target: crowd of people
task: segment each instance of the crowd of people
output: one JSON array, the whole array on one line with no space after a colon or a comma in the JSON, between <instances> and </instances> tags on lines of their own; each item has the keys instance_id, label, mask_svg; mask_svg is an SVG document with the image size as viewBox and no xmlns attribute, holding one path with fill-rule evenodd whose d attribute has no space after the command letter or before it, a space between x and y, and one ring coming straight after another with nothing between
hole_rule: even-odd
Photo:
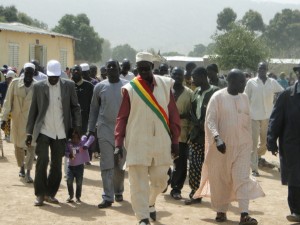
<instances>
[{"instance_id":1,"label":"crowd of people","mask_svg":"<svg viewBox=\"0 0 300 225\"><path fill-rule=\"evenodd\" d=\"M62 70L61 65L57 60L49 60L44 74L37 60L25 63L19 76L15 68L1 68L0 101L2 108L1 128L14 146L20 177L24 177L26 183L34 183L35 206L41 206L45 203L59 204L56 194L59 189L64 170L68 189L67 202L81 202L84 168L90 164L94 152L100 153L100 168L103 187L102 201L97 208L107 208L112 206L115 201L119 202L123 201L125 171L127 166L132 207L139 225L148 225L157 219L155 202L158 195L166 192L171 185L170 196L177 201L182 199L181 191L188 176L190 192L185 205L200 204L203 197L210 197L212 207L216 213L216 222L223 222L227 220L227 213L230 202L237 201L239 205L240 217L240 225L255 225L259 222L249 215L249 200L266 195L254 177L260 176L259 169L265 167L273 169L274 165L263 158L268 149L275 156L279 151L281 167L282 183L288 186L288 202L291 212L287 219L293 222L300 222L300 136L299 131L300 95L300 64L293 68L298 81L291 87L282 72L278 81L268 75L268 65L264 61L258 64L257 75L252 78L250 74L234 68L225 76L220 76L218 66L213 64L201 68L192 62L187 63L185 68L177 67L170 68L167 63L163 63L155 70L152 53L140 52L136 55L136 69L131 73L131 62L126 58L120 63L113 59L108 60L104 66L100 67L100 76L97 76L97 66L84 63ZM30 174L36 159L34 180ZM76 193L72 185L76 179ZM66 165L62 171L63 156Z\"/></svg>"}]
</instances>

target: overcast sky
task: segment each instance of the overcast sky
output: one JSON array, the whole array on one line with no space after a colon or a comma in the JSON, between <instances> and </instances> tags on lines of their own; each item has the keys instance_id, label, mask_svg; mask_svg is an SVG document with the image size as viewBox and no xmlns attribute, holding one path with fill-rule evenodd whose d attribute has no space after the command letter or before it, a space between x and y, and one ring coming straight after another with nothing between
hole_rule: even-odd
<instances>
[{"instance_id":1,"label":"overcast sky","mask_svg":"<svg viewBox=\"0 0 300 225\"><path fill-rule=\"evenodd\" d=\"M210 36L216 31L216 24L217 14L226 7L231 7L238 15L238 19L242 18L245 12L251 9L258 11L263 15L264 22L268 24L270 19L278 12L285 8L300 9L300 0L211 0L207 1L201 0L113 0L44 0L40 1L32 0L1 0L0 4L5 6L14 5L19 11L24 12L30 16L46 23L52 29L63 15L68 14L76 15L80 13L85 13L89 18L92 25L101 37L109 40L113 46L127 43L137 50L145 50L153 48L162 52L175 51L182 53L187 53L192 50L194 45L201 43L206 45L211 42Z\"/></svg>"}]
</instances>

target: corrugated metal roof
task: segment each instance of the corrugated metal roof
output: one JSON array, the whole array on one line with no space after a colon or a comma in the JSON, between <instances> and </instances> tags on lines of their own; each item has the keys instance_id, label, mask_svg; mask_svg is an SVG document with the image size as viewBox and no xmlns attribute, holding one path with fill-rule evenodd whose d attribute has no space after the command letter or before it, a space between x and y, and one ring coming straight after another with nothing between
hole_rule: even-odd
<instances>
[{"instance_id":1,"label":"corrugated metal roof","mask_svg":"<svg viewBox=\"0 0 300 225\"><path fill-rule=\"evenodd\" d=\"M166 56L164 57L168 60L166 61L181 61L186 62L191 61L196 62L200 62L205 61L203 60L210 57L206 55L203 57L196 57L178 56ZM269 61L269 63L274 64L298 64L300 63L300 59L287 59L271 58Z\"/></svg>"},{"instance_id":2,"label":"corrugated metal roof","mask_svg":"<svg viewBox=\"0 0 300 225\"><path fill-rule=\"evenodd\" d=\"M24 24L18 23L0 23L0 30L14 31L16 32L31 33L49 35L60 36L68 38L75 39L77 39L70 35L68 35L62 34L54 32L53 32L39 28L30 26Z\"/></svg>"},{"instance_id":3,"label":"corrugated metal roof","mask_svg":"<svg viewBox=\"0 0 300 225\"><path fill-rule=\"evenodd\" d=\"M285 59L271 58L270 61L270 63L275 64L296 64L300 63L300 59Z\"/></svg>"},{"instance_id":4,"label":"corrugated metal roof","mask_svg":"<svg viewBox=\"0 0 300 225\"><path fill-rule=\"evenodd\" d=\"M203 60L203 58L201 57L195 57L179 56L166 56L164 57L168 60L166 61L182 61L187 62L191 61L195 62L199 61L197 62L202 62Z\"/></svg>"}]
</instances>

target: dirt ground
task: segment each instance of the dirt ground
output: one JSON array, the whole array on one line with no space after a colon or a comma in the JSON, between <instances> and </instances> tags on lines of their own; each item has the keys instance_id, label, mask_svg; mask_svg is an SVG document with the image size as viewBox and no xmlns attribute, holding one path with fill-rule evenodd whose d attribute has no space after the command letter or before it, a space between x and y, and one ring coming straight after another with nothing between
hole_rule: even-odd
<instances>
[{"instance_id":1,"label":"dirt ground","mask_svg":"<svg viewBox=\"0 0 300 225\"><path fill-rule=\"evenodd\" d=\"M82 197L82 204L71 203L73 204L65 203L68 196L65 180L62 180L61 185L56 197L60 202L59 206L46 203L43 207L34 207L33 203L35 199L33 185L25 183L23 178L18 177L18 168L15 159L13 145L3 140L5 157L0 157L0 224L24 224L28 225L35 224L49 224L53 225L84 224L110 225L129 224L137 224L130 202L129 184L126 176L125 185L124 201L120 203L114 203L112 207L107 209L98 209L97 206L101 201L102 186L99 168L99 160L93 159L92 165L85 168ZM257 179L265 192L266 197L250 201L250 214L258 220L259 224L268 225L279 225L290 224L285 218L289 211L287 203L287 187L281 185L279 172L275 169L268 169L260 172L261 176ZM214 219L216 214L210 208L210 198L204 198L201 204L189 206L184 205L183 200L179 201L174 200L169 196L170 186L168 192L159 196L156 203L157 217L157 221L150 224L172 225L205 224L210 225L217 224ZM237 204L233 203L228 213L228 221L221 224L228 225L237 225L239 220L239 215ZM188 182L186 182L182 194L187 199L189 191ZM267 159L273 161L277 159L269 153L267 153Z\"/></svg>"}]
</instances>

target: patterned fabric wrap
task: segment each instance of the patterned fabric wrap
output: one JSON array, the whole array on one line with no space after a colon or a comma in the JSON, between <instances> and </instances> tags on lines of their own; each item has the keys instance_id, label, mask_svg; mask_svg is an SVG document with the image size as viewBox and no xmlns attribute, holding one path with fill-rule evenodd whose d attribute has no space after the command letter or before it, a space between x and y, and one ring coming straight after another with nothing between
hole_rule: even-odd
<instances>
[{"instance_id":1,"label":"patterned fabric wrap","mask_svg":"<svg viewBox=\"0 0 300 225\"><path fill-rule=\"evenodd\" d=\"M196 142L190 142L189 145L189 185L191 189L190 199L192 197L195 192L199 187L200 184L202 167L204 160L204 144L200 144Z\"/></svg>"}]
</instances>

